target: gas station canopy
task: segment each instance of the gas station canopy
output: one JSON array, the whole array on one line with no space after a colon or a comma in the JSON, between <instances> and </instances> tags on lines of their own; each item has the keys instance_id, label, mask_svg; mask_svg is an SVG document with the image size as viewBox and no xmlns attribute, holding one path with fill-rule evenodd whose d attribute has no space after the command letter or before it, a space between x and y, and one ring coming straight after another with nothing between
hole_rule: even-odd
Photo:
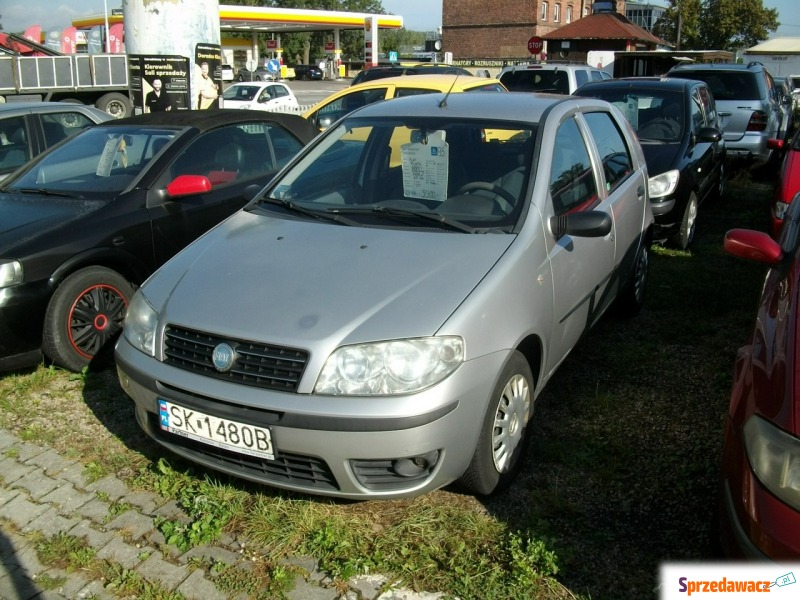
<instances>
[{"instance_id":1,"label":"gas station canopy","mask_svg":"<svg viewBox=\"0 0 800 600\"><path fill-rule=\"evenodd\" d=\"M220 30L228 32L255 33L273 32L277 33L292 32L317 31L335 29L364 29L365 19L376 16L379 29L399 29L403 27L403 20L402 16L354 12L243 6L233 5L219 5ZM72 25L78 28L88 28L105 24L106 15L96 15L73 20ZM124 21L122 14L110 14L107 19L110 24Z\"/></svg>"}]
</instances>

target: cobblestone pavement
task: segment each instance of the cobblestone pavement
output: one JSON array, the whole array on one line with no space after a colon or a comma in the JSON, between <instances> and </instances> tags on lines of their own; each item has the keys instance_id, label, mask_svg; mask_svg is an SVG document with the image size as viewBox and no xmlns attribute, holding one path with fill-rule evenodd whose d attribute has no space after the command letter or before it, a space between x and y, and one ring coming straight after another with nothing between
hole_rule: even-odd
<instances>
[{"instance_id":1,"label":"cobblestone pavement","mask_svg":"<svg viewBox=\"0 0 800 600\"><path fill-rule=\"evenodd\" d=\"M0 428L0 553L3 557L0 572L0 600L44 600L83 599L112 600L119 597L102 582L86 580L80 573L47 567L39 561L30 534L37 531L47 537L62 533L83 538L96 550L96 557L137 573L148 582L160 585L162 589L180 593L187 599L208 600L224 600L228 598L214 584L212 575L191 566L191 558L212 559L236 566L247 562L242 549L234 539L224 539L213 545L196 547L182 554L172 546L166 546L164 538L154 527L154 519L160 516L174 518L182 512L176 505L150 493L133 492L113 475L91 483L83 476L83 465L75 460L68 460L51 449L23 441ZM296 577L294 587L285 597L292 600L434 600L443 594L419 593L404 589L381 591L387 580L380 576L361 576L348 580L347 591L336 590L327 576L318 570L316 560L299 558L288 561L306 574ZM116 515L110 510L114 502L122 502L135 508ZM45 589L44 581L64 581L54 589ZM173 550L166 557L164 547Z\"/></svg>"}]
</instances>

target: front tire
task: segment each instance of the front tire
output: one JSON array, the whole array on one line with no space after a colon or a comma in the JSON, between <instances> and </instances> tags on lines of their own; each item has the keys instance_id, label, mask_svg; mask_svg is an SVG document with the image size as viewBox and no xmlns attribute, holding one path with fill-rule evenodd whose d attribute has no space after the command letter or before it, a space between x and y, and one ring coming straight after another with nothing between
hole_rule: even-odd
<instances>
[{"instance_id":1,"label":"front tire","mask_svg":"<svg viewBox=\"0 0 800 600\"><path fill-rule=\"evenodd\" d=\"M695 234L698 205L697 196L692 192L687 203L682 220L680 228L674 239L674 243L676 247L682 250L686 250L693 240Z\"/></svg>"},{"instance_id":2,"label":"front tire","mask_svg":"<svg viewBox=\"0 0 800 600\"><path fill-rule=\"evenodd\" d=\"M491 396L472 460L459 482L470 494L489 495L507 488L520 469L528 440L528 426L532 416L534 384L530 366L522 354L515 351L502 370Z\"/></svg>"},{"instance_id":3,"label":"front tire","mask_svg":"<svg viewBox=\"0 0 800 600\"><path fill-rule=\"evenodd\" d=\"M45 355L56 364L77 373L95 359L101 363L110 357L113 344L122 327L126 309L134 291L130 282L118 273L105 267L91 266L75 272L64 280L52 296L47 309L44 326L42 347Z\"/></svg>"}]
</instances>

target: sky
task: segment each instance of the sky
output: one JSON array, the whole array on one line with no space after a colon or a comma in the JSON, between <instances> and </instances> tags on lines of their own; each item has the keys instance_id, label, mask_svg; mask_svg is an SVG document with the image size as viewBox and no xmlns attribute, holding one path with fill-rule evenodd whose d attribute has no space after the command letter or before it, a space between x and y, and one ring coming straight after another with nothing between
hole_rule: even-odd
<instances>
[{"instance_id":1,"label":"sky","mask_svg":"<svg viewBox=\"0 0 800 600\"><path fill-rule=\"evenodd\" d=\"M108 6L109 11L113 8L118 8L123 4L118 0L78 0L72 0L68 2L60 0L0 0L0 16L3 27L8 31L22 31L31 25L38 24L45 30L69 25L74 18L103 14L104 4ZM414 31L432 31L442 26L442 2L434 0L382 0L382 5L388 13L403 16L405 28ZM776 8L779 12L779 20L783 24L771 37L800 37L800 13L797 9L797 0L762 0L764 8Z\"/></svg>"}]
</instances>

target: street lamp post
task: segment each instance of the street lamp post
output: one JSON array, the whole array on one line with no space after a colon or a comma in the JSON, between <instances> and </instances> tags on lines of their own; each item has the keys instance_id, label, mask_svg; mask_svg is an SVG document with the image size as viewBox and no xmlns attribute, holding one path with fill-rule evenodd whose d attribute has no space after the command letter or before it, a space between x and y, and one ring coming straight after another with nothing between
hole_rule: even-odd
<instances>
[{"instance_id":1,"label":"street lamp post","mask_svg":"<svg viewBox=\"0 0 800 600\"><path fill-rule=\"evenodd\" d=\"M107 0L104 0L104 7L105 29L105 41L106 53L110 53L109 25L108 17Z\"/></svg>"}]
</instances>

